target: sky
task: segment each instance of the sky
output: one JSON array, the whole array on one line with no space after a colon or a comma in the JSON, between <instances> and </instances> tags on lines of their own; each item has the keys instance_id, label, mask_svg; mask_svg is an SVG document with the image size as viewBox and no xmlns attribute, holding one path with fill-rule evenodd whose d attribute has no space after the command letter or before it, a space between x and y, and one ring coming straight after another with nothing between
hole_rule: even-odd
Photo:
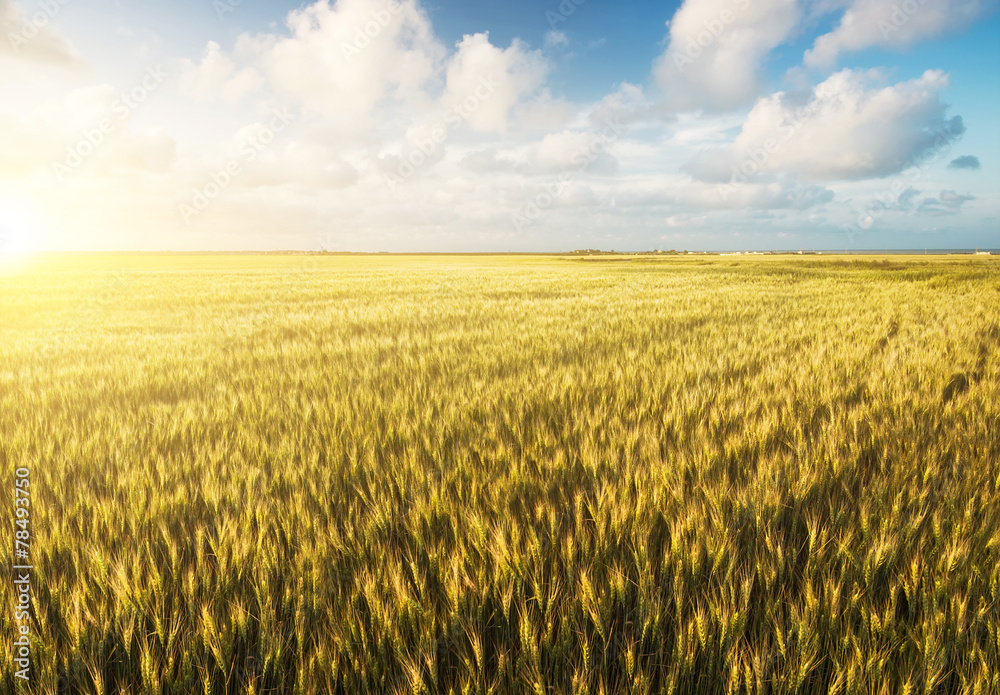
<instances>
[{"instance_id":1,"label":"sky","mask_svg":"<svg viewBox=\"0 0 1000 695\"><path fill-rule=\"evenodd\" d=\"M596 248L607 250L812 250L1000 248L1000 20L996 0L689 0L678 2L575 0L323 0L303 3L250 0L180 0L157 4L124 0L0 0L0 259L38 251L294 250L420 252L541 252Z\"/></svg>"}]
</instances>

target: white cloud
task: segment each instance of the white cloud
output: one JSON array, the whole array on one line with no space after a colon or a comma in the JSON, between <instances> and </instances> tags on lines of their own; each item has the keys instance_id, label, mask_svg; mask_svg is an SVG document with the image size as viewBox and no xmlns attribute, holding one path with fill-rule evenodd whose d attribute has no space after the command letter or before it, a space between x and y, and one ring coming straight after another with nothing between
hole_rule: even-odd
<instances>
[{"instance_id":1,"label":"white cloud","mask_svg":"<svg viewBox=\"0 0 1000 695\"><path fill-rule=\"evenodd\" d=\"M486 33L468 35L451 47L438 41L419 0L390 5L388 0L310 0L312 4L288 14L287 26L240 36L234 45L211 42L185 60L158 55L176 78L126 120L114 115L126 76L39 69L38 59L12 61L0 54L0 195L20 186L45 204L51 236L67 247L188 248L318 248L319 240L334 235L330 248L366 250L490 250L649 246L698 247L713 238L728 246L739 230L773 239L855 213L849 206L876 199L889 182L876 180L934 151L938 129L949 143L963 130L937 97L947 80L941 72L890 85L877 73L843 71L813 87L814 73L801 69L794 88L757 100L760 70L770 50L793 35L799 14L794 1L688 0L670 27L670 45L658 63L657 88L627 82L589 103L569 103L550 94L551 56L565 46L566 36L554 31L539 51L518 40L498 47ZM882 224L910 224L918 213L971 225L996 212L989 171L964 179L960 192L946 165L952 154L938 168L903 182L898 203ZM110 112L114 129L59 185L59 206L51 206L53 164L64 160ZM240 169L188 228L179 210L233 161ZM286 109L292 122L250 158L243 146L267 128L275 107ZM541 217L520 231L512 223L511 212L545 192L554 198ZM591 145L612 124L621 124L613 143L592 152ZM700 37L705 45L690 64L674 60ZM422 162L393 187L386 178L418 158ZM731 186L732 167L752 163L748 176ZM753 159L769 138L781 143L758 162Z\"/></svg>"},{"instance_id":2,"label":"white cloud","mask_svg":"<svg viewBox=\"0 0 1000 695\"><path fill-rule=\"evenodd\" d=\"M322 114L329 122L352 128L364 123L378 103L387 97L411 105L426 103L425 89L437 79L445 51L434 35L429 19L416 0L339 0L334 6L327 0L321 1L290 13L287 20L290 36L263 35L242 38L237 52L259 54L262 66L278 89L300 100L306 109Z\"/></svg>"},{"instance_id":3,"label":"white cloud","mask_svg":"<svg viewBox=\"0 0 1000 695\"><path fill-rule=\"evenodd\" d=\"M347 188L358 182L359 174L355 167L343 160L341 153L334 148L326 147L310 141L294 140L283 147L276 148L273 152L266 152L254 163L247 166L247 175L238 180L238 185L250 187L273 185L294 185L310 191Z\"/></svg>"},{"instance_id":4,"label":"white cloud","mask_svg":"<svg viewBox=\"0 0 1000 695\"><path fill-rule=\"evenodd\" d=\"M930 151L949 145L965 131L960 117L946 118L947 105L940 101L938 91L947 85L947 78L941 71L929 71L919 78L886 87L870 87L877 74L843 70L815 87L806 100L781 92L759 100L748 116L738 136L726 147L707 150L686 165L684 169L699 180L719 182L742 176L754 178L781 173L792 173L810 181L852 180L886 176L913 166Z\"/></svg>"},{"instance_id":5,"label":"white cloud","mask_svg":"<svg viewBox=\"0 0 1000 695\"><path fill-rule=\"evenodd\" d=\"M518 163L510 156L499 153L496 147L491 147L484 149L467 153L462 159L460 163L463 169L476 174L494 174L502 172L511 172L515 170Z\"/></svg>"},{"instance_id":6,"label":"white cloud","mask_svg":"<svg viewBox=\"0 0 1000 695\"><path fill-rule=\"evenodd\" d=\"M73 179L140 171L164 172L170 169L176 157L176 141L161 126L138 128L125 114L118 90L106 83L71 90L60 99L45 99L33 109L22 114L0 112L0 178L29 176L40 173L57 175L60 180L69 177Z\"/></svg>"},{"instance_id":7,"label":"white cloud","mask_svg":"<svg viewBox=\"0 0 1000 695\"><path fill-rule=\"evenodd\" d=\"M610 137L606 134L587 131L575 131L566 130L556 133L551 133L538 140L517 148L498 149L495 145L466 153L459 162L463 170L479 175L516 174L520 177L553 177L565 172L574 176L589 175L604 177L616 175L619 168L619 160L607 150L611 144Z\"/></svg>"},{"instance_id":8,"label":"white cloud","mask_svg":"<svg viewBox=\"0 0 1000 695\"><path fill-rule=\"evenodd\" d=\"M669 23L669 46L654 66L654 75L668 107L674 111L705 110L726 110L749 102L760 92L760 68L767 54L791 35L802 13L796 0L686 0Z\"/></svg>"},{"instance_id":9,"label":"white cloud","mask_svg":"<svg viewBox=\"0 0 1000 695\"><path fill-rule=\"evenodd\" d=\"M803 183L796 176L780 176L767 181L749 181L744 183L728 184L715 184L692 180L687 186L680 188L675 200L697 208L738 210L755 209L772 210L777 209L804 210L830 202L834 199L834 192L820 185Z\"/></svg>"},{"instance_id":10,"label":"white cloud","mask_svg":"<svg viewBox=\"0 0 1000 695\"><path fill-rule=\"evenodd\" d=\"M248 67L238 71L235 61L225 54L217 42L209 42L206 47L202 61L197 65L188 60L182 61L182 71L180 79L181 93L201 99L220 95L224 98L236 100L262 86L262 77L256 69Z\"/></svg>"},{"instance_id":11,"label":"white cloud","mask_svg":"<svg viewBox=\"0 0 1000 695\"><path fill-rule=\"evenodd\" d=\"M526 127L553 127L566 121L566 103L552 97L544 86L551 66L542 54L516 39L506 49L491 44L488 33L466 35L451 54L438 41L429 20L417 0L322 0L288 14L288 34L241 35L231 55L210 41L199 65L186 61L181 85L187 94L203 98L217 94L235 98L265 86L300 103L306 111L323 117L326 128L352 134L372 133L389 124L420 123L452 113L459 117L448 126L466 124L475 132L504 132L513 120Z\"/></svg>"},{"instance_id":12,"label":"white cloud","mask_svg":"<svg viewBox=\"0 0 1000 695\"><path fill-rule=\"evenodd\" d=\"M550 30L545 37L545 44L547 48L554 49L561 49L567 47L569 44L569 38L564 32L556 30Z\"/></svg>"},{"instance_id":13,"label":"white cloud","mask_svg":"<svg viewBox=\"0 0 1000 695\"><path fill-rule=\"evenodd\" d=\"M619 162L607 149L607 138L593 132L580 132L564 131L548 135L530 148L524 172L534 175L541 174L546 175L564 172L584 172L596 175L608 176L617 173Z\"/></svg>"},{"instance_id":14,"label":"white cloud","mask_svg":"<svg viewBox=\"0 0 1000 695\"><path fill-rule=\"evenodd\" d=\"M626 83L621 84L616 91L606 96L592 108L590 115L590 120L595 126L603 127L612 122L619 122L626 125L652 120L663 119L665 114L661 106L654 103L648 98L642 86Z\"/></svg>"},{"instance_id":15,"label":"white cloud","mask_svg":"<svg viewBox=\"0 0 1000 695\"><path fill-rule=\"evenodd\" d=\"M48 63L65 66L80 66L83 61L79 53L51 24L52 19L62 10L62 4L53 3L53 9L40 9L32 13L25 12L21 5L13 0L0 0L0 57L6 55L31 61Z\"/></svg>"},{"instance_id":16,"label":"white cloud","mask_svg":"<svg viewBox=\"0 0 1000 695\"><path fill-rule=\"evenodd\" d=\"M137 132L124 129L113 137L109 136L106 147L95 155L93 166L100 167L105 171L116 174L129 174L140 171L159 173L168 172L175 163L177 145L173 138L161 127L156 127Z\"/></svg>"},{"instance_id":17,"label":"white cloud","mask_svg":"<svg viewBox=\"0 0 1000 695\"><path fill-rule=\"evenodd\" d=\"M831 32L817 38L813 48L805 53L805 65L815 68L827 68L834 64L841 53L858 51L873 47L904 48L924 39L967 26L984 12L989 3L982 0L853 0L842 16L839 25Z\"/></svg>"},{"instance_id":18,"label":"white cloud","mask_svg":"<svg viewBox=\"0 0 1000 695\"><path fill-rule=\"evenodd\" d=\"M507 130L509 117L512 109L534 97L546 98L541 92L549 71L549 64L539 51L531 51L521 40L515 40L509 48L502 49L491 44L487 33L466 36L457 45L457 51L448 62L446 88L442 100L442 107L455 109L465 103L475 104L475 108L465 109L467 123L476 132L503 132Z\"/></svg>"}]
</instances>

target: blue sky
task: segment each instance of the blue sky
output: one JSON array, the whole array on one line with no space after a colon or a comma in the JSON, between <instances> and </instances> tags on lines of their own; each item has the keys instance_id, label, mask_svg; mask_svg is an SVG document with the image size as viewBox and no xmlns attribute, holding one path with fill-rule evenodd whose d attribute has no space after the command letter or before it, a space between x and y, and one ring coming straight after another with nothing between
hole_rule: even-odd
<instances>
[{"instance_id":1,"label":"blue sky","mask_svg":"<svg viewBox=\"0 0 1000 695\"><path fill-rule=\"evenodd\" d=\"M0 122L0 254L35 249L274 249L390 251L554 251L585 247L628 249L915 248L1000 247L1000 21L995 2L968 0L689 0L685 2L525 2L345 0L309 3L191 0L155 5L124 0L0 0Z\"/></svg>"}]
</instances>

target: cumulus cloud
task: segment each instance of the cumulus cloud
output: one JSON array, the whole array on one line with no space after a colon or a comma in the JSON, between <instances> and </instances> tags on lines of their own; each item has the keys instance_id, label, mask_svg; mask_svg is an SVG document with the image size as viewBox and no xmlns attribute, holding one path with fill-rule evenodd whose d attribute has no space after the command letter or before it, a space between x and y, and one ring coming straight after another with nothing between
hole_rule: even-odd
<instances>
[{"instance_id":1,"label":"cumulus cloud","mask_svg":"<svg viewBox=\"0 0 1000 695\"><path fill-rule=\"evenodd\" d=\"M516 40L506 50L490 44L488 34L466 35L456 46L456 52L445 61L445 85L434 108L412 110L405 115L412 121L403 138L382 142L376 165L384 172L408 179L417 171L425 175L446 158L453 141L475 143L505 132L515 122L523 133L540 128L562 127L567 119L566 104L552 98L542 86L548 73L548 64L538 51L531 51L521 42ZM467 160L463 165L467 170L492 166L483 156Z\"/></svg>"},{"instance_id":2,"label":"cumulus cloud","mask_svg":"<svg viewBox=\"0 0 1000 695\"><path fill-rule=\"evenodd\" d=\"M965 129L960 116L946 117L947 105L941 102L938 92L947 85L947 78L941 71L929 71L919 78L889 86L871 86L879 78L876 73L845 70L832 76L814 88L805 101L792 94L781 92L759 100L746 119L738 136L726 147L706 151L685 165L684 170L699 180L718 181L783 173L793 173L808 181L853 180L887 176L915 165L930 152L943 148L961 136Z\"/></svg>"},{"instance_id":3,"label":"cumulus cloud","mask_svg":"<svg viewBox=\"0 0 1000 695\"><path fill-rule=\"evenodd\" d=\"M544 86L551 66L543 55L516 38L507 49L491 44L488 33L466 35L450 53L437 39L426 13L417 0L320 0L287 15L288 32L240 36L232 53L226 53L217 43L209 42L200 63L185 62L181 85L186 94L201 98L217 95L235 99L263 86L298 101L306 111L323 118L327 128L353 133L374 131L389 121L420 122L450 113L459 115L449 126L465 124L475 132L505 132L512 121L546 128L566 121L567 104L552 97Z\"/></svg>"},{"instance_id":4,"label":"cumulus cloud","mask_svg":"<svg viewBox=\"0 0 1000 695\"><path fill-rule=\"evenodd\" d=\"M497 46L487 33L467 35L451 47L440 43L419 0L309 0L280 27L240 36L234 44L210 42L169 71L177 77L132 120L115 120L113 132L65 179L51 225L72 247L91 234L96 246L117 234L131 245L126 229L140 218L147 247L317 248L317 239L336 235L329 248L380 250L554 248L560 244L618 246L620 241L642 245L668 230L692 229L692 239L753 227L820 226L889 182L865 180L900 172L957 139L965 128L938 98L948 79L940 71L894 85L875 72L841 71L813 87L813 74L803 69L794 88L759 99L761 69L771 49L792 37L802 18L794 0L688 0L674 18L653 86L625 83L589 103L568 103L552 96L547 83L568 38L554 29L539 50L519 40ZM21 180L38 180L39 201L51 195L51 170L113 110L121 88L89 84L82 73L47 71L0 56L5 68L0 101L0 188ZM912 224L914 215L990 214L987 190L926 192L929 181L898 177L893 215ZM222 189L188 232L178 211L211 183ZM522 231L512 223L511 208L541 197L553 198L544 216ZM274 107L286 108L292 122L264 145L262 138ZM604 244L581 240L597 228L617 241ZM233 161L241 166L223 187L217 176ZM969 155L955 159L952 168L973 168L979 160ZM178 108L189 110L195 121L177 118ZM251 140L263 144L250 155L244 147ZM842 9L853 0L823 0Z\"/></svg>"},{"instance_id":5,"label":"cumulus cloud","mask_svg":"<svg viewBox=\"0 0 1000 695\"><path fill-rule=\"evenodd\" d=\"M980 160L976 156L970 155L964 155L953 160L949 163L948 168L955 169L980 170L981 166Z\"/></svg>"},{"instance_id":6,"label":"cumulus cloud","mask_svg":"<svg viewBox=\"0 0 1000 695\"><path fill-rule=\"evenodd\" d=\"M853 0L842 15L839 25L831 32L817 38L813 47L805 53L804 61L808 67L823 68L834 65L841 53L858 51L873 47L904 48L924 39L967 26L984 12L991 0Z\"/></svg>"},{"instance_id":7,"label":"cumulus cloud","mask_svg":"<svg viewBox=\"0 0 1000 695\"><path fill-rule=\"evenodd\" d=\"M800 19L801 13L797 0L686 0L669 23L669 45L654 67L654 76L668 107L674 111L707 110L725 110L750 102L759 94L761 86L760 68L765 57L792 34Z\"/></svg>"},{"instance_id":8,"label":"cumulus cloud","mask_svg":"<svg viewBox=\"0 0 1000 695\"><path fill-rule=\"evenodd\" d=\"M425 90L437 77L446 50L435 38L429 19L416 0L339 0L333 5L327 0L320 1L290 13L287 18L288 36L266 35L241 37L236 51L245 55L257 55L264 71L278 90L298 99L306 109L321 114L332 124L347 126L364 123L380 100L388 98L410 105L426 104Z\"/></svg>"},{"instance_id":9,"label":"cumulus cloud","mask_svg":"<svg viewBox=\"0 0 1000 695\"><path fill-rule=\"evenodd\" d=\"M473 130L479 132L505 132L512 109L531 98L547 98L541 91L549 73L549 64L539 51L531 51L521 40L516 40L505 50L490 43L488 33L465 36L457 45L457 52L448 60L446 87L442 100L442 107L460 110L464 102L475 103L475 109L467 109L466 121Z\"/></svg>"}]
</instances>

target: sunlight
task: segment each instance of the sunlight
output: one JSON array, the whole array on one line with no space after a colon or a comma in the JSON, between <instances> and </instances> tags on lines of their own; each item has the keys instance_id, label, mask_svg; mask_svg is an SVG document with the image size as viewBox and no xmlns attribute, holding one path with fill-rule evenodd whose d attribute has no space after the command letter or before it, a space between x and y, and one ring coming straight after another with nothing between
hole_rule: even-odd
<instances>
[{"instance_id":1,"label":"sunlight","mask_svg":"<svg viewBox=\"0 0 1000 695\"><path fill-rule=\"evenodd\" d=\"M8 197L0 197L0 265L10 265L20 263L32 254L39 251L42 231L38 218L26 204Z\"/></svg>"}]
</instances>

